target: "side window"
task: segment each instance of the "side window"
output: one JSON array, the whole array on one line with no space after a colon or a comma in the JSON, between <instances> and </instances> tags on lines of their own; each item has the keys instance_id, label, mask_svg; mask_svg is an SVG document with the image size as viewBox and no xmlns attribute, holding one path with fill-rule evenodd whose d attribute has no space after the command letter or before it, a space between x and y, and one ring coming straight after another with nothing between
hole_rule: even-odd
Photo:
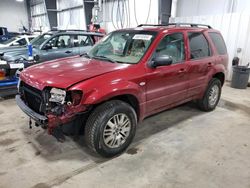
<instances>
[{"instance_id":1,"label":"side window","mask_svg":"<svg viewBox=\"0 0 250 188\"><path fill-rule=\"evenodd\" d=\"M28 38L29 42L34 39L34 37L30 37Z\"/></svg>"},{"instance_id":2,"label":"side window","mask_svg":"<svg viewBox=\"0 0 250 188\"><path fill-rule=\"evenodd\" d=\"M104 36L92 36L93 40L94 38L94 43L96 43L100 41L103 37Z\"/></svg>"},{"instance_id":3,"label":"side window","mask_svg":"<svg viewBox=\"0 0 250 188\"><path fill-rule=\"evenodd\" d=\"M26 45L27 44L26 39L23 38L17 41L17 44L18 42L20 46Z\"/></svg>"},{"instance_id":4,"label":"side window","mask_svg":"<svg viewBox=\"0 0 250 188\"><path fill-rule=\"evenodd\" d=\"M89 37L85 35L76 35L74 36L73 45L75 47L79 47L88 46L92 46L93 44Z\"/></svg>"},{"instance_id":5,"label":"side window","mask_svg":"<svg viewBox=\"0 0 250 188\"><path fill-rule=\"evenodd\" d=\"M53 38L49 40L46 44L47 46L51 46L52 49L55 48L56 44L56 41L58 41L58 37L53 37Z\"/></svg>"},{"instance_id":6,"label":"side window","mask_svg":"<svg viewBox=\"0 0 250 188\"><path fill-rule=\"evenodd\" d=\"M0 35L4 35L4 32L2 28L0 28Z\"/></svg>"},{"instance_id":7,"label":"side window","mask_svg":"<svg viewBox=\"0 0 250 188\"><path fill-rule=\"evenodd\" d=\"M164 37L158 46L155 53L155 56L165 55L169 55L173 60L173 64L176 63L183 61L185 58L185 57L184 38L182 33L173 33L175 34L171 34Z\"/></svg>"},{"instance_id":8,"label":"side window","mask_svg":"<svg viewBox=\"0 0 250 188\"><path fill-rule=\"evenodd\" d=\"M58 37L58 41L56 42L55 47L60 48L67 48L71 47L70 36L68 35L62 35Z\"/></svg>"},{"instance_id":9,"label":"side window","mask_svg":"<svg viewBox=\"0 0 250 188\"><path fill-rule=\"evenodd\" d=\"M53 38L49 40L47 44L53 48L51 49L60 49L67 48L71 47L70 40L70 35L62 35L54 37Z\"/></svg>"},{"instance_id":10,"label":"side window","mask_svg":"<svg viewBox=\"0 0 250 188\"><path fill-rule=\"evenodd\" d=\"M227 51L224 41L222 37L219 33L210 32L209 35L213 42L216 48L218 53L221 55L223 55L227 53Z\"/></svg>"},{"instance_id":11,"label":"side window","mask_svg":"<svg viewBox=\"0 0 250 188\"><path fill-rule=\"evenodd\" d=\"M208 42L202 33L196 32L191 32L193 33L188 33L189 43L190 47L191 59L197 59L210 56L210 50Z\"/></svg>"}]
</instances>

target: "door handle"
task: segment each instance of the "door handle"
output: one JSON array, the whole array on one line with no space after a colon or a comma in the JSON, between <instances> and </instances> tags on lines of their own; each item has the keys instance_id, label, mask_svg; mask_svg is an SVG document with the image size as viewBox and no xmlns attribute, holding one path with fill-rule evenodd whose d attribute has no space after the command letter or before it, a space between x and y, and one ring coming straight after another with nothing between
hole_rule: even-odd
<instances>
[{"instance_id":1,"label":"door handle","mask_svg":"<svg viewBox=\"0 0 250 188\"><path fill-rule=\"evenodd\" d=\"M70 54L68 53L72 53L72 51L66 51L65 53Z\"/></svg>"},{"instance_id":2,"label":"door handle","mask_svg":"<svg viewBox=\"0 0 250 188\"><path fill-rule=\"evenodd\" d=\"M178 73L185 73L186 71L187 70L183 68L179 70Z\"/></svg>"},{"instance_id":3,"label":"door handle","mask_svg":"<svg viewBox=\"0 0 250 188\"><path fill-rule=\"evenodd\" d=\"M208 67L212 67L212 63L210 61L207 65Z\"/></svg>"}]
</instances>

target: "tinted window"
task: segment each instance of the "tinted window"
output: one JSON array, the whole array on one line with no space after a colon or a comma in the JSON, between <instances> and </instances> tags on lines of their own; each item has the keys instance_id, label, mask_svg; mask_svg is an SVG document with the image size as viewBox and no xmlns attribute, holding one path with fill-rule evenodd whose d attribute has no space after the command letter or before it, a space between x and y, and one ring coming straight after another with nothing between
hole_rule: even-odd
<instances>
[{"instance_id":1,"label":"tinted window","mask_svg":"<svg viewBox=\"0 0 250 188\"><path fill-rule=\"evenodd\" d=\"M191 59L196 59L205 57L210 56L210 51L208 43L206 39L202 33L195 32L193 33L188 33L189 42L191 54Z\"/></svg>"},{"instance_id":2,"label":"tinted window","mask_svg":"<svg viewBox=\"0 0 250 188\"><path fill-rule=\"evenodd\" d=\"M167 55L172 57L173 61L173 63L177 63L183 61L185 57L184 43L183 34L179 33L174 33L176 34L171 34L164 37L158 46L156 50L156 56Z\"/></svg>"},{"instance_id":3,"label":"tinted window","mask_svg":"<svg viewBox=\"0 0 250 188\"><path fill-rule=\"evenodd\" d=\"M221 35L217 33L209 33L209 35L213 42L216 48L218 53L221 55L223 55L227 53L227 50L223 39Z\"/></svg>"},{"instance_id":4,"label":"tinted window","mask_svg":"<svg viewBox=\"0 0 250 188\"><path fill-rule=\"evenodd\" d=\"M92 46L93 44L89 37L85 35L75 35L74 38L74 42L73 40L74 47L79 47L88 46Z\"/></svg>"},{"instance_id":5,"label":"tinted window","mask_svg":"<svg viewBox=\"0 0 250 188\"><path fill-rule=\"evenodd\" d=\"M0 35L3 35L4 34L3 29L0 28Z\"/></svg>"},{"instance_id":6,"label":"tinted window","mask_svg":"<svg viewBox=\"0 0 250 188\"><path fill-rule=\"evenodd\" d=\"M46 42L44 41L48 39L53 35L49 34L45 34L41 35L35 38L31 41L31 44L34 46L39 46L40 45L44 42Z\"/></svg>"}]
</instances>

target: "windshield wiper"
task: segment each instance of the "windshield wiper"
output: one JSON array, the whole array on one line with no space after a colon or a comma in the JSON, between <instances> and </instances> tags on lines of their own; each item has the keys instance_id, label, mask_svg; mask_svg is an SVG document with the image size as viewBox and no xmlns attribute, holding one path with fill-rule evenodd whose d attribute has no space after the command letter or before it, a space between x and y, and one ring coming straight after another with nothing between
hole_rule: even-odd
<instances>
[{"instance_id":1,"label":"windshield wiper","mask_svg":"<svg viewBox=\"0 0 250 188\"><path fill-rule=\"evenodd\" d=\"M104 60L108 61L112 63L116 63L118 62L114 60L105 56L101 55L99 56L93 56L93 58L100 59L100 60Z\"/></svg>"},{"instance_id":2,"label":"windshield wiper","mask_svg":"<svg viewBox=\"0 0 250 188\"><path fill-rule=\"evenodd\" d=\"M89 53L84 52L81 54L80 55L81 58L83 56L89 58L90 60L91 57L87 54Z\"/></svg>"}]
</instances>

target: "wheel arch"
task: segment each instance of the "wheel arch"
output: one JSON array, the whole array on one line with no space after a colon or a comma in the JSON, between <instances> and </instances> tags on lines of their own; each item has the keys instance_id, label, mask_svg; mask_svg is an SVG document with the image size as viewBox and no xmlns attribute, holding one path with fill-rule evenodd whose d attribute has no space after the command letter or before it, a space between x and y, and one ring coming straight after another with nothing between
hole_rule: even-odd
<instances>
[{"instance_id":1,"label":"wheel arch","mask_svg":"<svg viewBox=\"0 0 250 188\"><path fill-rule=\"evenodd\" d=\"M140 104L138 99L135 95L131 94L120 94L122 95L117 95L107 98L104 100L98 103L94 104L94 108L105 102L113 100L119 100L124 102L128 104L135 110L137 117L137 122L140 118L141 112L140 113L141 108L140 110Z\"/></svg>"},{"instance_id":2,"label":"wheel arch","mask_svg":"<svg viewBox=\"0 0 250 188\"><path fill-rule=\"evenodd\" d=\"M137 120L139 120L140 114L140 108L139 101L136 96L135 96L131 94L125 94L121 95L115 96L109 99L110 100L120 100L129 104L135 111L137 116Z\"/></svg>"},{"instance_id":3,"label":"wheel arch","mask_svg":"<svg viewBox=\"0 0 250 188\"><path fill-rule=\"evenodd\" d=\"M214 73L213 78L216 78L220 80L221 82L222 87L223 86L225 81L225 74L223 72L219 72L215 74Z\"/></svg>"}]
</instances>

